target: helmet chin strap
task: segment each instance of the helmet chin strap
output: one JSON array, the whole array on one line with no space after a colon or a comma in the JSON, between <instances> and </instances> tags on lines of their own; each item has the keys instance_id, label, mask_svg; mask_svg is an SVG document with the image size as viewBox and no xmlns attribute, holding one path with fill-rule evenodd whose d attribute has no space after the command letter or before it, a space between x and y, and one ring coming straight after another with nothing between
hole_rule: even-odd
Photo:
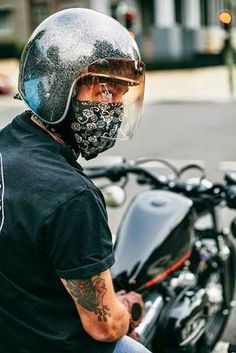
<instances>
[{"instance_id":1,"label":"helmet chin strap","mask_svg":"<svg viewBox=\"0 0 236 353\"><path fill-rule=\"evenodd\" d=\"M32 121L37 125L48 133L53 139L59 143L64 144L62 145L66 145L65 141L62 138L58 133L54 133L50 131L50 130L46 128L44 124L42 123L40 119L39 119L34 115L32 115L31 118Z\"/></svg>"},{"instance_id":2,"label":"helmet chin strap","mask_svg":"<svg viewBox=\"0 0 236 353\"><path fill-rule=\"evenodd\" d=\"M64 139L59 132L54 132L50 131L39 118L34 115L32 115L31 118L32 122L37 125L49 134L51 138L61 144L70 148L76 159L79 157L80 153L80 151L74 147L72 146L74 145L71 140L72 139L66 138ZM67 143L66 141L67 139ZM70 139L70 143L69 141Z\"/></svg>"}]
</instances>

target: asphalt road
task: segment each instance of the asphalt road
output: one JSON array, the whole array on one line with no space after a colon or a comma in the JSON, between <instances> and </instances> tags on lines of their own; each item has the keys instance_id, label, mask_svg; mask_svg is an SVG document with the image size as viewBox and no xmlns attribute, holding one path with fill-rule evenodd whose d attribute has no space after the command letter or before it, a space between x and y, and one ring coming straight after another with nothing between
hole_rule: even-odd
<instances>
[{"instance_id":1,"label":"asphalt road","mask_svg":"<svg viewBox=\"0 0 236 353\"><path fill-rule=\"evenodd\" d=\"M115 147L103 156L123 156L129 159L133 159L141 157L151 157L167 159L173 161L179 166L184 164L188 161L200 161L206 168L208 178L213 181L218 181L222 180L224 172L218 168L228 166L221 161L232 161L236 160L236 103L196 103L192 102L187 104L182 103L154 104L144 106L143 114L143 118L133 141L123 142L117 143ZM0 128L4 126L16 114L22 109L18 103L11 102L2 104L0 99ZM223 336L223 340L236 344L236 334L235 330L236 314L236 310L234 309L226 331ZM121 216L124 211L127 204L119 210L109 210L109 216L112 230L115 234ZM128 200L138 189L132 181L128 196ZM225 214L223 218L226 226L229 218L235 213ZM221 353L226 352L225 347L221 346L218 351ZM159 173L165 172L160 168ZM236 169L236 163L232 165Z\"/></svg>"},{"instance_id":2,"label":"asphalt road","mask_svg":"<svg viewBox=\"0 0 236 353\"><path fill-rule=\"evenodd\" d=\"M234 161L236 154L236 103L222 103L218 104L202 103L176 103L162 104L145 105L143 111L143 117L135 136L134 140L125 142L120 142L111 150L103 154L103 156L111 155L124 156L128 159L133 159L145 156L148 157L165 158L171 160L177 160L177 164L181 164L189 160L202 160L205 164L208 177L212 180L220 180L223 174L219 169L219 162L224 161ZM13 100L5 101L3 105L0 98L0 128L12 119L15 115L21 111L24 106Z\"/></svg>"}]
</instances>

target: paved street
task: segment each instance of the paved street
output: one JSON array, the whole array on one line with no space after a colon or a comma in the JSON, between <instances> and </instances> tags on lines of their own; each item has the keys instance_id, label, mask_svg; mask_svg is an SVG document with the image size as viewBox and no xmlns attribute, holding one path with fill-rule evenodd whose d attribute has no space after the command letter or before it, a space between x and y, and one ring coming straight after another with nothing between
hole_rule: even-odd
<instances>
[{"instance_id":1,"label":"paved street","mask_svg":"<svg viewBox=\"0 0 236 353\"><path fill-rule=\"evenodd\" d=\"M234 161L236 156L236 103L218 103L220 104L193 102L191 103L162 103L145 104L143 112L143 117L141 123L133 141L123 142L117 143L115 147L103 155L120 155L124 156L128 159L138 158L142 156L165 158L172 160L202 160L206 165L207 174L210 179L219 180L222 176L222 172L218 170L220 161ZM0 128L4 126L12 117L23 109L23 104L18 101L0 98Z\"/></svg>"},{"instance_id":2,"label":"paved street","mask_svg":"<svg viewBox=\"0 0 236 353\"><path fill-rule=\"evenodd\" d=\"M236 160L236 103L221 103L217 104L211 103L170 103L161 104L159 103L146 104L144 108L142 122L133 141L119 143L110 151L106 153L107 156L116 155L122 155L129 159L132 159L144 156L149 157L165 158L176 161L179 165L189 160L196 160L205 162L208 177L212 180L221 180L223 172L219 170L219 163L222 161L232 161ZM6 99L2 105L0 99L0 127L7 123L15 114L21 110L21 104L13 101L10 104ZM236 335L235 331L236 313L234 312L229 325L223 339L236 344ZM118 210L109 210L109 216L113 232L115 232L120 219L121 215L125 208ZM218 353L226 353L227 344L224 344L218 347ZM128 200L136 189L131 183L131 191L129 191Z\"/></svg>"}]
</instances>

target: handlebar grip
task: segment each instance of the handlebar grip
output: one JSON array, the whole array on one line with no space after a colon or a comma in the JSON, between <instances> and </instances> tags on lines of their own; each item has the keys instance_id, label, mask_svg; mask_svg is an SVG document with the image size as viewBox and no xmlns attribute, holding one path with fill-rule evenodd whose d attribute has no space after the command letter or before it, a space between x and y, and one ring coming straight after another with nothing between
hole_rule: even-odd
<instances>
[{"instance_id":1,"label":"handlebar grip","mask_svg":"<svg viewBox=\"0 0 236 353\"><path fill-rule=\"evenodd\" d=\"M105 177L106 176L105 171L104 169L100 170L84 170L86 171L86 175L90 178L94 179L99 178Z\"/></svg>"},{"instance_id":2,"label":"handlebar grip","mask_svg":"<svg viewBox=\"0 0 236 353\"><path fill-rule=\"evenodd\" d=\"M136 321L140 319L142 314L142 308L140 304L138 303L134 303L131 308L131 316L134 321Z\"/></svg>"},{"instance_id":3,"label":"handlebar grip","mask_svg":"<svg viewBox=\"0 0 236 353\"><path fill-rule=\"evenodd\" d=\"M87 176L93 179L99 178L103 178L104 177L109 179L113 182L117 182L118 181L124 176L126 176L129 170L127 166L128 165L116 165L109 167L100 168L90 169L85 169Z\"/></svg>"}]
</instances>

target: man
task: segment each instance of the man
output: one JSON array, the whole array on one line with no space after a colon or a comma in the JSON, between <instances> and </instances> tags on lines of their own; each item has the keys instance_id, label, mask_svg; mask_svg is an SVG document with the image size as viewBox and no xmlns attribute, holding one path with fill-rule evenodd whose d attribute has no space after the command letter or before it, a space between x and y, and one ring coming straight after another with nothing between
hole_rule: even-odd
<instances>
[{"instance_id":1,"label":"man","mask_svg":"<svg viewBox=\"0 0 236 353\"><path fill-rule=\"evenodd\" d=\"M44 353L86 352L92 353L149 352L142 345L125 335L132 333L141 320L133 321L131 313L132 305L137 302L143 308L142 296L134 292L115 294L109 269L114 262L111 238L103 197L101 193L83 172L76 160L79 155L89 159L112 147L118 138L126 139L132 136L139 118L143 95L144 77L144 65L140 62L138 48L126 29L113 19L100 13L85 9L69 9L50 16L34 32L23 52L19 78L19 94L30 109L14 119L0 134L1 200L0 239L0 274L1 282L0 305L0 353Z\"/></svg>"}]
</instances>

